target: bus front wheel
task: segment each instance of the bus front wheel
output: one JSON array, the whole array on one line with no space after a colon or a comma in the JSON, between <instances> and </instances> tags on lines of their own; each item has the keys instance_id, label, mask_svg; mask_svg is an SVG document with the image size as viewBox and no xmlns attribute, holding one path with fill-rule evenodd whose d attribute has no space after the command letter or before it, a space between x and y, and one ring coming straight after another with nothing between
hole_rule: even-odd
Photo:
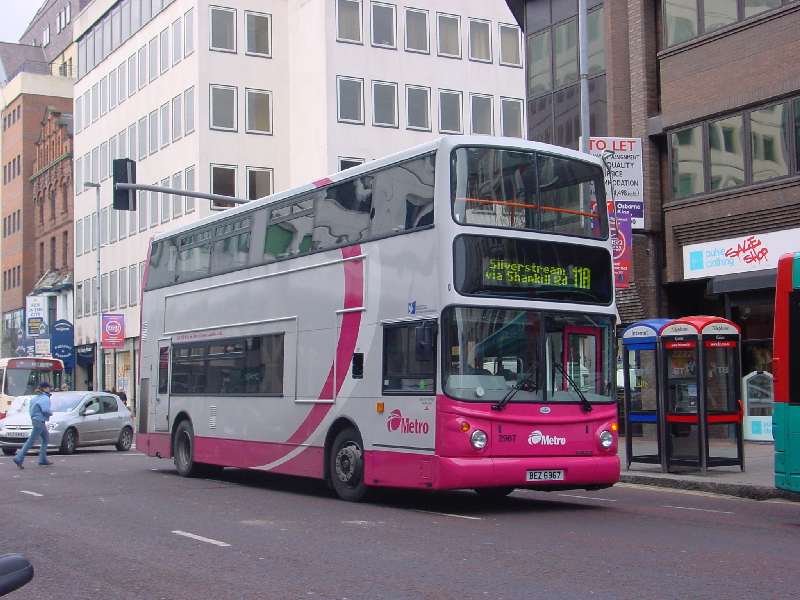
<instances>
[{"instance_id":1,"label":"bus front wheel","mask_svg":"<svg viewBox=\"0 0 800 600\"><path fill-rule=\"evenodd\" d=\"M338 433L334 440L331 450L329 470L332 485L338 497L347 501L357 502L365 499L368 489L364 481L364 465L363 442L357 430L353 428L347 428Z\"/></svg>"}]
</instances>

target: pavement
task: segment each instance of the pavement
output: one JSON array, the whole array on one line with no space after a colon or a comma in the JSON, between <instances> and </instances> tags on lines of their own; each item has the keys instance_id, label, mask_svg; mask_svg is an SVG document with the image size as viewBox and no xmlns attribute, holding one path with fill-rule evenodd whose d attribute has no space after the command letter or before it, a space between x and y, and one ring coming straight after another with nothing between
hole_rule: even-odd
<instances>
[{"instance_id":1,"label":"pavement","mask_svg":"<svg viewBox=\"0 0 800 600\"><path fill-rule=\"evenodd\" d=\"M69 456L52 455L55 465L17 470L9 459L0 459L0 509L3 552L19 551L33 562L36 574L32 583L8 596L9 600L186 598L302 600L515 600L576 598L621 599L739 599L789 598L797 595L796 571L787 567L787 558L797 554L797 536L800 531L800 504L779 499L760 501L682 490L624 484L606 490L551 492L517 491L503 501L486 502L469 491L432 494L392 490L378 494L372 502L356 504L336 500L319 481L231 469L212 479L187 479L177 476L171 461L93 447Z\"/></svg>"},{"instance_id":2,"label":"pavement","mask_svg":"<svg viewBox=\"0 0 800 600\"><path fill-rule=\"evenodd\" d=\"M778 498L800 501L800 494L776 488L774 484L774 443L744 442L745 471L741 470L739 466L709 468L704 475L697 470L669 473L662 473L660 465L632 462L629 470L626 470L624 439L621 438L619 454L622 467L621 482L709 492L759 500ZM729 444L712 440L710 453L727 456L735 456L735 449ZM640 454L655 453L655 445L634 438L634 452Z\"/></svg>"}]
</instances>

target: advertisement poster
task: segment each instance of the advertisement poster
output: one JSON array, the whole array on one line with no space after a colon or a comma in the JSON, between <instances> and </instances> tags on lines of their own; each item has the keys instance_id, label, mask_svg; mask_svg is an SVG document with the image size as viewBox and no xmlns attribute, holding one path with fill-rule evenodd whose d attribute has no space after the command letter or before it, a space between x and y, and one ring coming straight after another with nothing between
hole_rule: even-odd
<instances>
[{"instance_id":1,"label":"advertisement poster","mask_svg":"<svg viewBox=\"0 0 800 600\"><path fill-rule=\"evenodd\" d=\"M35 344L34 348L35 356L42 356L42 357L51 355L51 344L49 338L35 338Z\"/></svg>"},{"instance_id":2,"label":"advertisement poster","mask_svg":"<svg viewBox=\"0 0 800 600\"><path fill-rule=\"evenodd\" d=\"M26 299L26 336L32 338L48 336L48 329L46 321L47 307L47 298L43 296L28 296Z\"/></svg>"},{"instance_id":3,"label":"advertisement poster","mask_svg":"<svg viewBox=\"0 0 800 600\"><path fill-rule=\"evenodd\" d=\"M102 331L101 344L104 349L120 349L124 348L125 340L124 314L103 314L101 323Z\"/></svg>"},{"instance_id":4,"label":"advertisement poster","mask_svg":"<svg viewBox=\"0 0 800 600\"><path fill-rule=\"evenodd\" d=\"M628 214L620 212L614 212L614 203L608 202L609 225L611 233L614 268L615 289L625 289L630 287L632 276L632 228L631 219Z\"/></svg>"},{"instance_id":5,"label":"advertisement poster","mask_svg":"<svg viewBox=\"0 0 800 600\"><path fill-rule=\"evenodd\" d=\"M607 199L616 201L618 213L628 215L632 229L644 229L644 210L642 152L642 140L638 138L604 137L589 137L589 153L604 160L605 184Z\"/></svg>"}]
</instances>

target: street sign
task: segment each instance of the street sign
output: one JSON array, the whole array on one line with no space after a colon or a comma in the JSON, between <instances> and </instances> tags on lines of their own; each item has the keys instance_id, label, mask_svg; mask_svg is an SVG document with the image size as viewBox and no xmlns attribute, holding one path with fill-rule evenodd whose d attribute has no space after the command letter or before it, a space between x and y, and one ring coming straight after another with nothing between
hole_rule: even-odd
<instances>
[{"instance_id":1,"label":"street sign","mask_svg":"<svg viewBox=\"0 0 800 600\"><path fill-rule=\"evenodd\" d=\"M136 191L129 189L117 189L117 183L125 183L136 184L136 162L130 159L124 158L122 159L114 159L113 164L113 208L117 210L123 210L136 211Z\"/></svg>"},{"instance_id":2,"label":"street sign","mask_svg":"<svg viewBox=\"0 0 800 600\"><path fill-rule=\"evenodd\" d=\"M604 168L607 198L615 201L618 213L629 215L632 229L644 229L644 188L642 158L642 138L600 137L589 137L589 153L599 158L605 157Z\"/></svg>"},{"instance_id":3,"label":"street sign","mask_svg":"<svg viewBox=\"0 0 800 600\"><path fill-rule=\"evenodd\" d=\"M102 332L101 341L103 349L119 349L124 348L125 340L124 314L102 314Z\"/></svg>"}]
</instances>

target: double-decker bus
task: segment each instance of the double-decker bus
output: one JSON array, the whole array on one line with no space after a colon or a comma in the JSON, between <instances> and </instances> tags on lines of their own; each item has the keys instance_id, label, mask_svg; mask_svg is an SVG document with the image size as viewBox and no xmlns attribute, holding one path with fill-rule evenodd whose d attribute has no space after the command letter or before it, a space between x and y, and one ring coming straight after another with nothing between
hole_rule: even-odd
<instances>
[{"instance_id":1,"label":"double-decker bus","mask_svg":"<svg viewBox=\"0 0 800 600\"><path fill-rule=\"evenodd\" d=\"M228 466L326 479L341 498L359 501L372 486L441 490L472 487L484 495L499 497L516 488L562 489L607 487L618 481L614 356L615 309L611 249L601 162L583 153L517 139L460 136L446 137L291 190L242 205L153 239L148 257L142 307L138 449L151 456L172 457L180 475L193 475Z\"/></svg>"},{"instance_id":2,"label":"double-decker bus","mask_svg":"<svg viewBox=\"0 0 800 600\"><path fill-rule=\"evenodd\" d=\"M800 252L783 255L778 262L774 322L773 355L774 390L773 433L775 444L775 483L776 487L800 493L800 401Z\"/></svg>"},{"instance_id":3,"label":"double-decker bus","mask_svg":"<svg viewBox=\"0 0 800 600\"><path fill-rule=\"evenodd\" d=\"M34 394L36 389L41 382L48 381L55 390L61 385L64 369L63 362L59 359L44 357L20 357L16 358L0 358L0 418L4 418L16 397Z\"/></svg>"}]
</instances>

